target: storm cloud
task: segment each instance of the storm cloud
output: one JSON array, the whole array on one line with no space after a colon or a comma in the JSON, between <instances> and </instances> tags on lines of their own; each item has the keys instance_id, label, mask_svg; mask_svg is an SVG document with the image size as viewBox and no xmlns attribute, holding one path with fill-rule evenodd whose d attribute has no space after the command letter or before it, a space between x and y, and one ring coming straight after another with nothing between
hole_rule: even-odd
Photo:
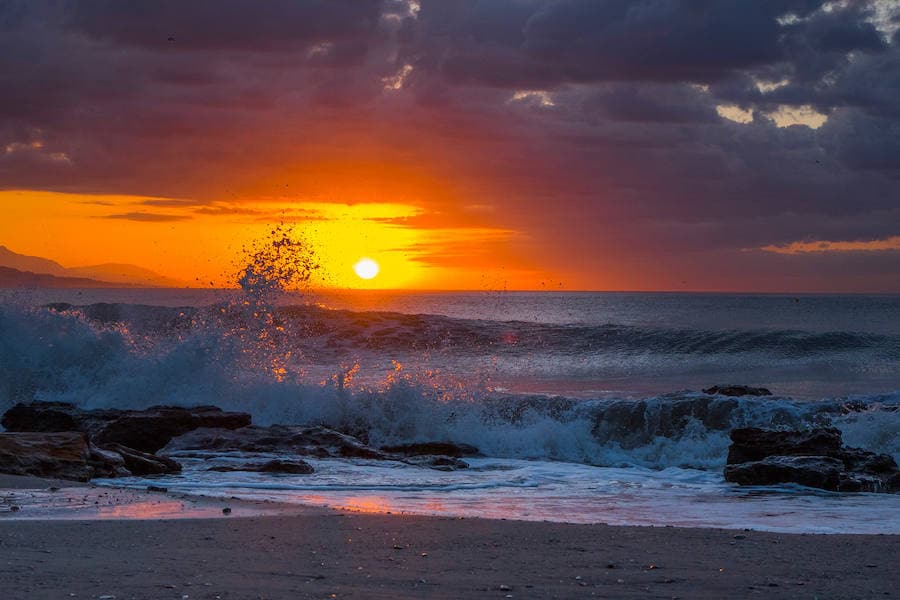
<instances>
[{"instance_id":1,"label":"storm cloud","mask_svg":"<svg viewBox=\"0 0 900 600\"><path fill-rule=\"evenodd\" d=\"M161 197L148 207L195 206L201 215L250 213L241 198L294 194L298 201L373 202L397 198L423 207L422 222L481 222L517 232L521 253L544 268L564 273L569 286L662 289L807 289L900 291L900 251L821 252L813 256L777 255L763 248L807 241L872 241L900 234L900 10L890 1L622 0L242 1L54 2L0 1L0 188ZM111 213L110 218L159 221L166 213ZM364 180L368 195L346 185Z\"/></svg>"}]
</instances>

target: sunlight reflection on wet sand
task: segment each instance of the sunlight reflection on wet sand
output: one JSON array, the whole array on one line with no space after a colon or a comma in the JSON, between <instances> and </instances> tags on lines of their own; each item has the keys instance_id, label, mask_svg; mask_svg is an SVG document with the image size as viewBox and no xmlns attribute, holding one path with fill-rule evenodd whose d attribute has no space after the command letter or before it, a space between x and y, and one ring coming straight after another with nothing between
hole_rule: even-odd
<instances>
[{"instance_id":1,"label":"sunlight reflection on wet sand","mask_svg":"<svg viewBox=\"0 0 900 600\"><path fill-rule=\"evenodd\" d=\"M277 504L253 503L194 497L175 497L165 494L104 487L81 488L0 490L0 520L108 520L187 519L256 516L282 514L289 511L298 512L298 507L287 508Z\"/></svg>"}]
</instances>

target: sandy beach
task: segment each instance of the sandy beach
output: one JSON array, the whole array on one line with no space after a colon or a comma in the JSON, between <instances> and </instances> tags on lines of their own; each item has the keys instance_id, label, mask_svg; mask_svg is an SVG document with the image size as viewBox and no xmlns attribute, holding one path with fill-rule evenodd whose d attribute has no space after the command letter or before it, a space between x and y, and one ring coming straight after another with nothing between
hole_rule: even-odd
<instances>
[{"instance_id":1,"label":"sandy beach","mask_svg":"<svg viewBox=\"0 0 900 600\"><path fill-rule=\"evenodd\" d=\"M629 527L351 513L320 509L304 509L274 516L225 516L215 502L217 518L162 519L18 520L7 514L0 518L0 583L3 598L32 600L66 598L140 599L437 598L810 598L895 598L900 578L896 570L900 541L897 536L865 535L795 535L733 530ZM37 479L3 478L7 489L40 483Z\"/></svg>"}]
</instances>

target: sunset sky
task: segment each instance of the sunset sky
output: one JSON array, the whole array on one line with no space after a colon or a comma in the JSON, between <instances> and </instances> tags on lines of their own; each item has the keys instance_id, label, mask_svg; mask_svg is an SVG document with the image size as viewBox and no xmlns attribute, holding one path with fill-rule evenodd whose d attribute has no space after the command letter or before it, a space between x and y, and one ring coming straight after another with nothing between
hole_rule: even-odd
<instances>
[{"instance_id":1,"label":"sunset sky","mask_svg":"<svg viewBox=\"0 0 900 600\"><path fill-rule=\"evenodd\" d=\"M200 1L164 0L152 2L6 0L0 11L0 246L74 266L110 262L133 263L198 286L229 285L243 248L281 222L294 225L321 258L321 283L328 286L438 289L666 290L900 292L900 10L896 2L669 0ZM364 281L352 271L360 257L370 257L382 267L377 277Z\"/></svg>"}]
</instances>

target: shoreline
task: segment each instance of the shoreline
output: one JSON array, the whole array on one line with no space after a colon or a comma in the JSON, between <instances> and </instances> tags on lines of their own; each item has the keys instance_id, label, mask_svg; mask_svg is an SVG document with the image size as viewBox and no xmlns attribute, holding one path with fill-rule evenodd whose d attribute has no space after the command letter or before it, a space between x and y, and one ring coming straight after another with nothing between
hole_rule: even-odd
<instances>
[{"instance_id":1,"label":"shoreline","mask_svg":"<svg viewBox=\"0 0 900 600\"><path fill-rule=\"evenodd\" d=\"M318 507L265 501L251 501L234 498L219 498L173 491L166 488L141 489L36 477L0 474L0 522L34 521L43 522L73 521L146 520L171 520L281 516L303 513L314 513L326 510Z\"/></svg>"},{"instance_id":2,"label":"shoreline","mask_svg":"<svg viewBox=\"0 0 900 600\"><path fill-rule=\"evenodd\" d=\"M287 514L247 515L218 513L217 518L53 520L0 519L0 576L5 598L15 600L74 597L229 599L330 598L702 598L890 598L900 584L895 564L900 536L861 534L791 534L713 529L595 525L350 512L310 507ZM4 493L16 482L0 477ZM249 503L229 500L230 508ZM140 492L158 498L167 495Z\"/></svg>"}]
</instances>

